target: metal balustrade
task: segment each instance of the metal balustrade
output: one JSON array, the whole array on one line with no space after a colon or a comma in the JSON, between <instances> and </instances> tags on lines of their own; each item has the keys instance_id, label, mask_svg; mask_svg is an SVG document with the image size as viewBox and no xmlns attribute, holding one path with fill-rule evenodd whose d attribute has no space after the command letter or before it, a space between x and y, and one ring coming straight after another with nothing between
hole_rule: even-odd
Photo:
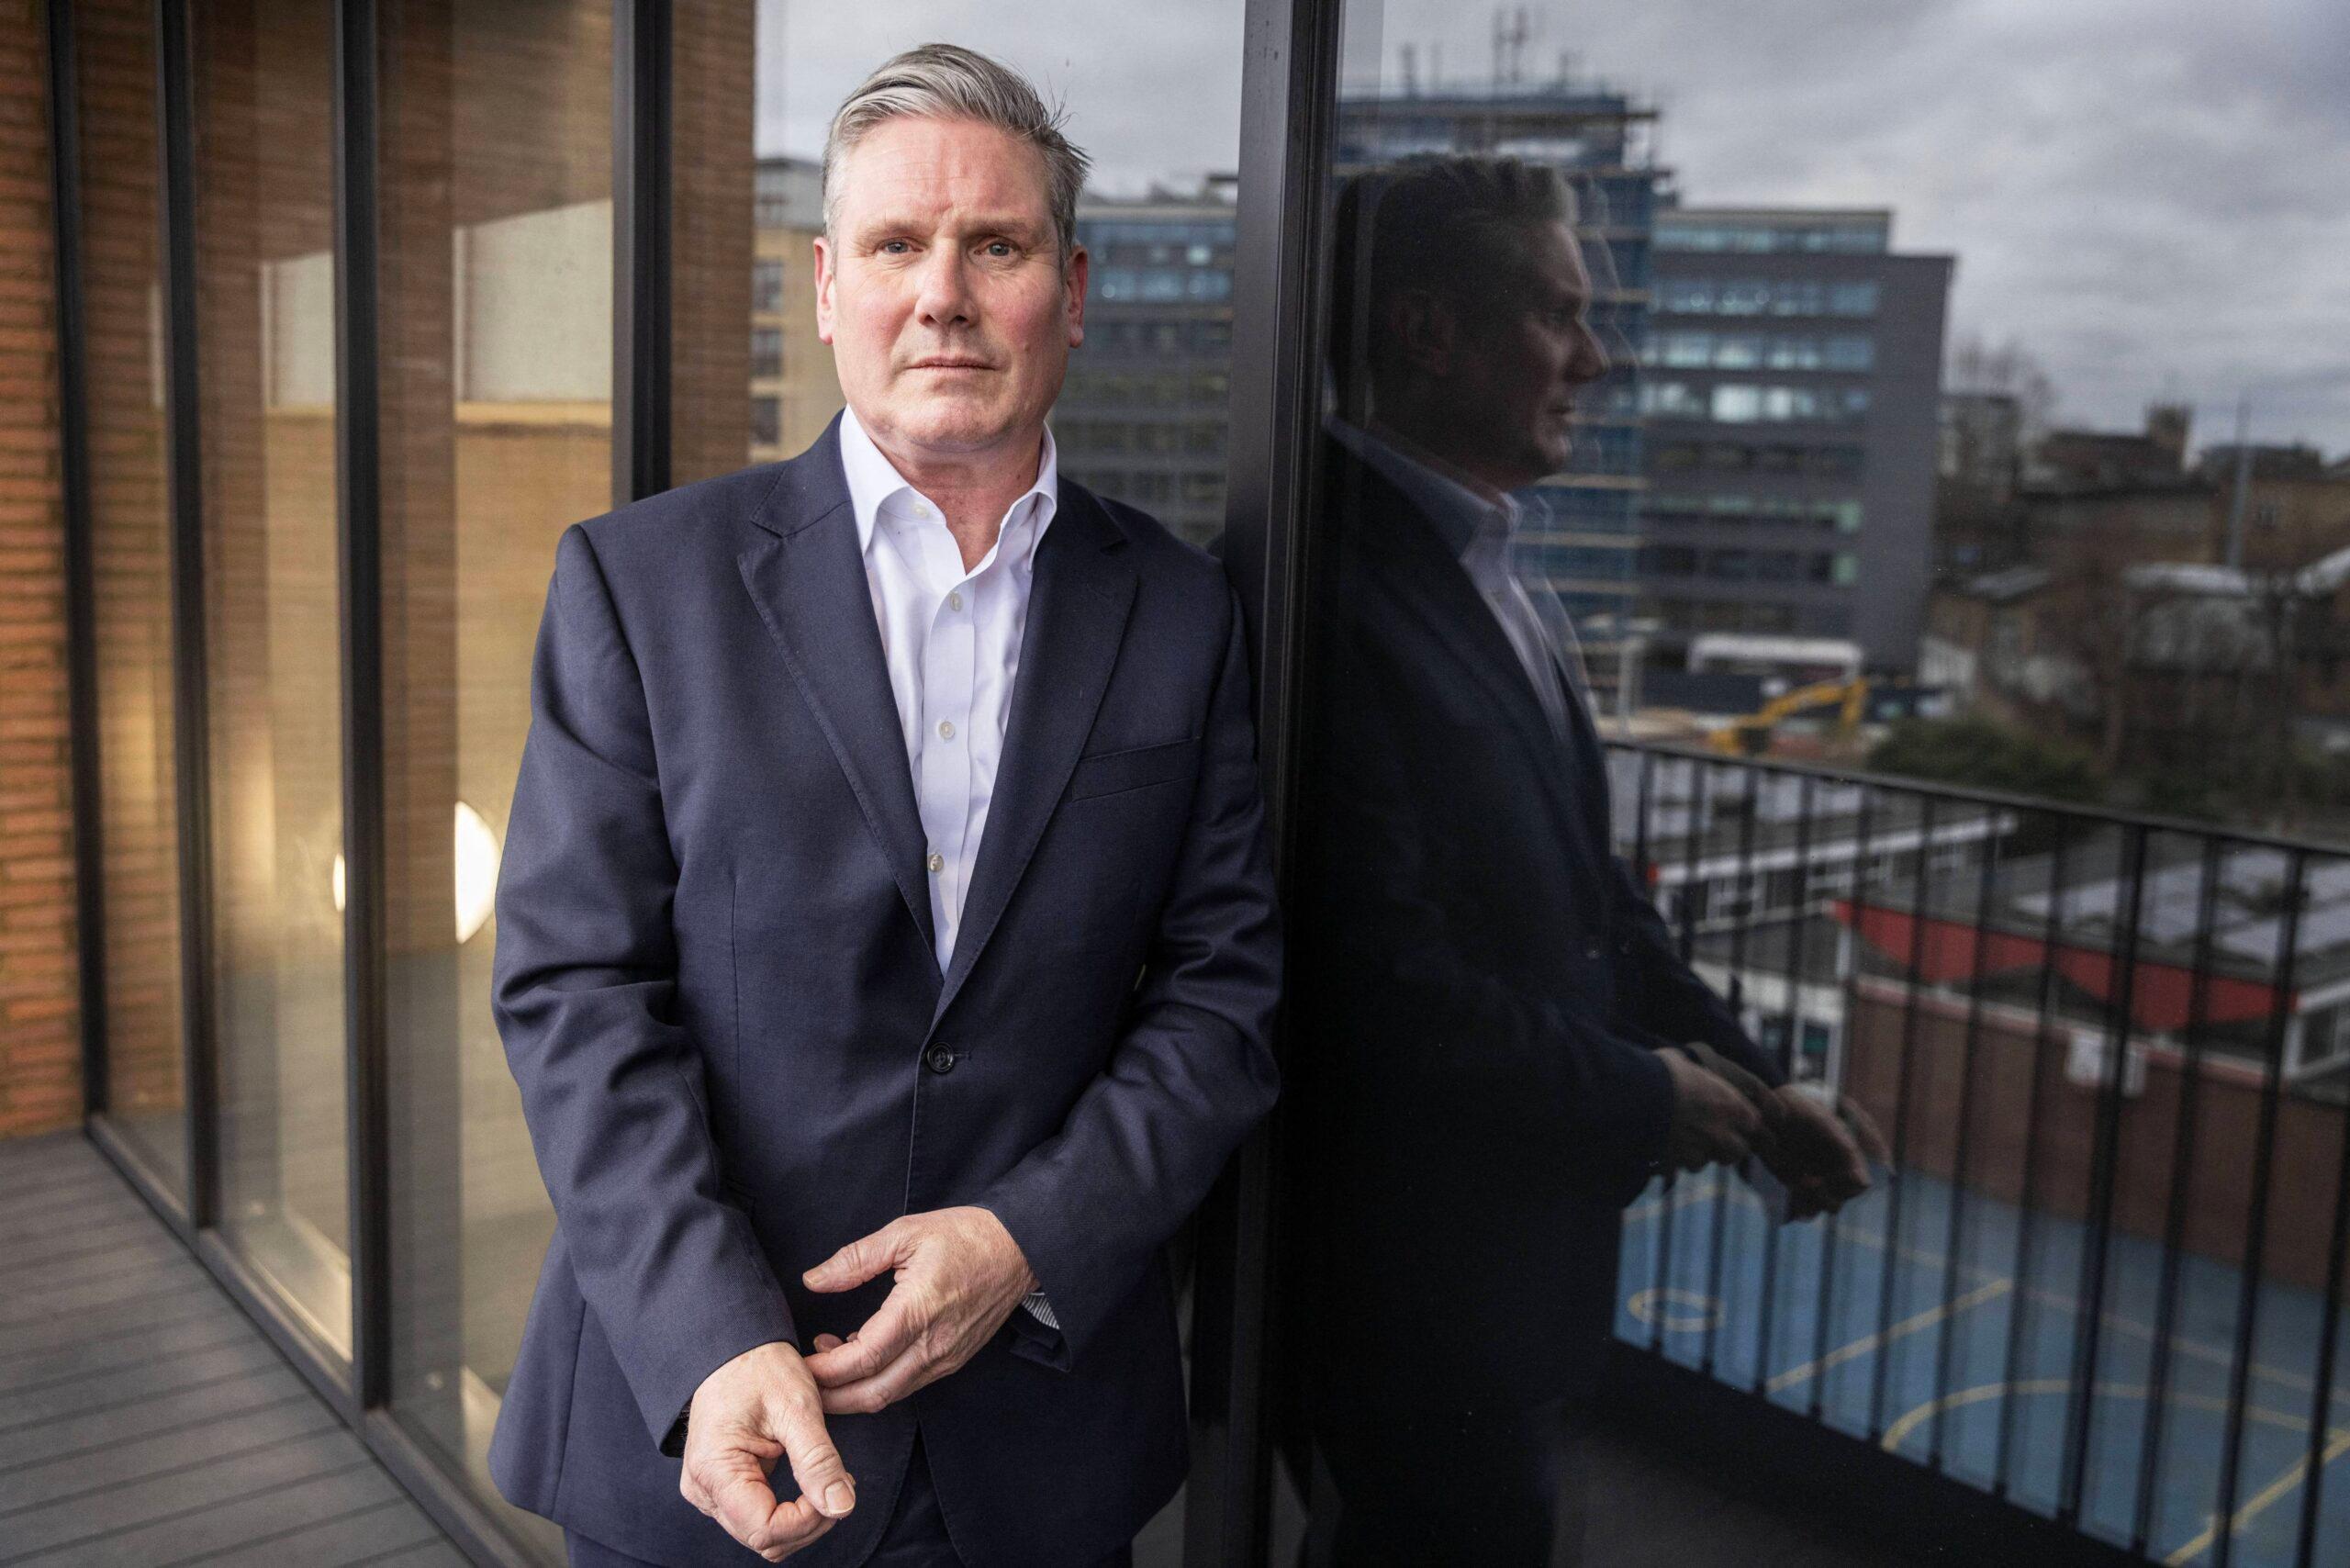
<instances>
[{"instance_id":1,"label":"metal balustrade","mask_svg":"<svg viewBox=\"0 0 2350 1568\"><path fill-rule=\"evenodd\" d=\"M2350 1393L2339 1376L2350 1194L2350 852L2311 842L1799 765L1626 745L1612 748L1618 842L1695 963L1795 1078L1824 1080L1874 1116L1894 1155L1874 1189L1830 1219L1774 1225L1760 1191L1721 1168L1653 1186L1628 1213L1620 1266L1617 1337L1640 1353L1890 1453L2140 1562L2291 1568L2350 1562Z\"/></svg>"}]
</instances>

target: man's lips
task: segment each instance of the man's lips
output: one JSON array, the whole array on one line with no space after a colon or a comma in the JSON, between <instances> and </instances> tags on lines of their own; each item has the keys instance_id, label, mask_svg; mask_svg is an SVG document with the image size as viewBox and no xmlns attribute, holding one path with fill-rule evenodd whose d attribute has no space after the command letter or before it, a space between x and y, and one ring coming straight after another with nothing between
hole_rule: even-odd
<instances>
[{"instance_id":1,"label":"man's lips","mask_svg":"<svg viewBox=\"0 0 2350 1568\"><path fill-rule=\"evenodd\" d=\"M988 369L992 367L985 362L968 359L939 357L917 361L909 368L921 369Z\"/></svg>"}]
</instances>

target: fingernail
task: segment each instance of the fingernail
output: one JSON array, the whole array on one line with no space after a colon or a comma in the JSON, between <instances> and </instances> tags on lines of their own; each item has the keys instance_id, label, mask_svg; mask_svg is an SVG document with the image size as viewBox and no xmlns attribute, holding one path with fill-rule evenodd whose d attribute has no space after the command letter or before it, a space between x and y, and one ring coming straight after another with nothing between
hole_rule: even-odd
<instances>
[{"instance_id":1,"label":"fingernail","mask_svg":"<svg viewBox=\"0 0 2350 1568\"><path fill-rule=\"evenodd\" d=\"M823 1510L832 1517L843 1517L853 1509L855 1498L852 1487L845 1482L835 1482L826 1491Z\"/></svg>"}]
</instances>

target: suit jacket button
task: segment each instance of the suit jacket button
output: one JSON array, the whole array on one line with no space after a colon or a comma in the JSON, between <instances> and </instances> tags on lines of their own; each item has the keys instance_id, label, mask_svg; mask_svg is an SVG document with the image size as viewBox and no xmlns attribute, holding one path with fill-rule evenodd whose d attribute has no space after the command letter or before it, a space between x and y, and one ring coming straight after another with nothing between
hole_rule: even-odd
<instances>
[{"instance_id":1,"label":"suit jacket button","mask_svg":"<svg viewBox=\"0 0 2350 1568\"><path fill-rule=\"evenodd\" d=\"M927 1054L926 1062L932 1071L942 1074L951 1071L957 1060L956 1053L945 1044L932 1047Z\"/></svg>"}]
</instances>

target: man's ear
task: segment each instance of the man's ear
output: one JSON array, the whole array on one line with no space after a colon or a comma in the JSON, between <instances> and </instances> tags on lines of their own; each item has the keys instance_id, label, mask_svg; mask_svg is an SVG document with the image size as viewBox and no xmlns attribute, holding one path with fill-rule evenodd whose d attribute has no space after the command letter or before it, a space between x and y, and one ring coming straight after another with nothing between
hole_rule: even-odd
<instances>
[{"instance_id":1,"label":"man's ear","mask_svg":"<svg viewBox=\"0 0 2350 1568\"><path fill-rule=\"evenodd\" d=\"M819 235L812 241L818 338L829 346L834 340L833 259L825 237Z\"/></svg>"},{"instance_id":2,"label":"man's ear","mask_svg":"<svg viewBox=\"0 0 2350 1568\"><path fill-rule=\"evenodd\" d=\"M1083 340L1083 320L1091 258L1082 245L1073 247L1064 275L1065 299L1070 347L1080 346Z\"/></svg>"},{"instance_id":3,"label":"man's ear","mask_svg":"<svg viewBox=\"0 0 2350 1568\"><path fill-rule=\"evenodd\" d=\"M1394 361L1425 375L1443 377L1452 375L1460 326L1455 304L1429 290L1404 288L1390 298L1382 326L1392 335Z\"/></svg>"}]
</instances>

